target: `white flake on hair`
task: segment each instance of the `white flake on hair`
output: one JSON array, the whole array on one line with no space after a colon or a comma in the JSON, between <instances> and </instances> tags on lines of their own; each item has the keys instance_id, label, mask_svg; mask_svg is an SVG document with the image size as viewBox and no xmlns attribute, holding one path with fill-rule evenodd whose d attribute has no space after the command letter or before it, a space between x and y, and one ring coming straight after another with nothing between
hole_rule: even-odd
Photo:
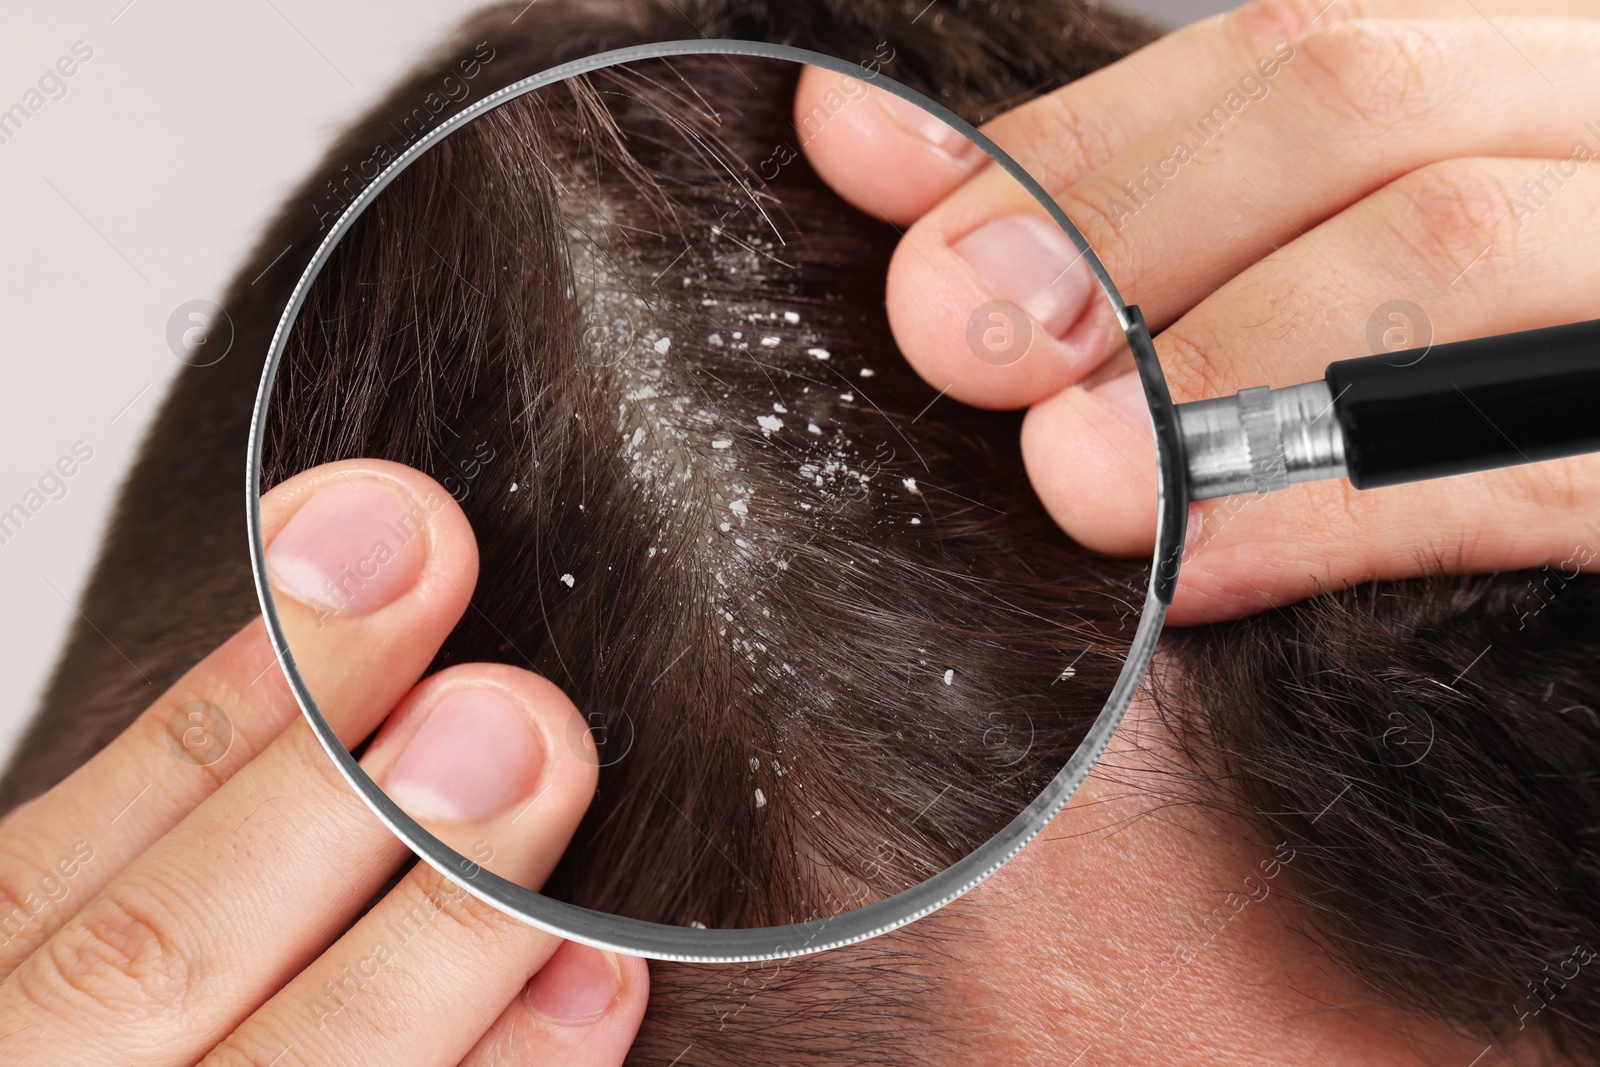
<instances>
[{"instance_id":1,"label":"white flake on hair","mask_svg":"<svg viewBox=\"0 0 1600 1067\"><path fill-rule=\"evenodd\" d=\"M944 684L948 686L953 684L953 680L955 672L953 668L945 670L943 677Z\"/></svg>"},{"instance_id":2,"label":"white flake on hair","mask_svg":"<svg viewBox=\"0 0 1600 1067\"><path fill-rule=\"evenodd\" d=\"M915 493L920 493L916 479L911 477L902 479L902 484L907 491Z\"/></svg>"},{"instance_id":3,"label":"white flake on hair","mask_svg":"<svg viewBox=\"0 0 1600 1067\"><path fill-rule=\"evenodd\" d=\"M711 448L720 450L730 448L733 443L731 439L714 439L711 443Z\"/></svg>"},{"instance_id":4,"label":"white flake on hair","mask_svg":"<svg viewBox=\"0 0 1600 1067\"><path fill-rule=\"evenodd\" d=\"M668 354L671 344L671 338L668 336L657 340L653 346L655 352L662 355Z\"/></svg>"},{"instance_id":5,"label":"white flake on hair","mask_svg":"<svg viewBox=\"0 0 1600 1067\"><path fill-rule=\"evenodd\" d=\"M758 809L763 808L766 804L766 798L763 792L759 787L754 790L755 805Z\"/></svg>"},{"instance_id":6,"label":"white flake on hair","mask_svg":"<svg viewBox=\"0 0 1600 1067\"><path fill-rule=\"evenodd\" d=\"M575 577L570 573L564 573L559 580L570 588L574 587L575 583Z\"/></svg>"},{"instance_id":7,"label":"white flake on hair","mask_svg":"<svg viewBox=\"0 0 1600 1067\"><path fill-rule=\"evenodd\" d=\"M767 435L782 428L783 422L775 416L769 415L762 415L757 418L757 424L762 429L763 433Z\"/></svg>"},{"instance_id":8,"label":"white flake on hair","mask_svg":"<svg viewBox=\"0 0 1600 1067\"><path fill-rule=\"evenodd\" d=\"M799 324L801 317L798 312L788 310L783 313L784 320L790 324Z\"/></svg>"},{"instance_id":9,"label":"white flake on hair","mask_svg":"<svg viewBox=\"0 0 1600 1067\"><path fill-rule=\"evenodd\" d=\"M830 353L827 349L819 347L812 347L807 350L807 353L817 359L825 361L830 359Z\"/></svg>"}]
</instances>

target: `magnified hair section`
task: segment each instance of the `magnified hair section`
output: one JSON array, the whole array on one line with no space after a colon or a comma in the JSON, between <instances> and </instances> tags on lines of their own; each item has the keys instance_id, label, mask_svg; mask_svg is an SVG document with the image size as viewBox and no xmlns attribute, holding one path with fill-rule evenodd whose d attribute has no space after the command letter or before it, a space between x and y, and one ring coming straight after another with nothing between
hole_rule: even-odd
<instances>
[{"instance_id":1,"label":"magnified hair section","mask_svg":"<svg viewBox=\"0 0 1600 1067\"><path fill-rule=\"evenodd\" d=\"M841 202L793 149L794 63L714 55L634 62L550 85L485 114L424 155L384 191L339 246L307 299L278 381L269 436L267 482L335 456L376 455L430 470L455 492L479 536L482 577L471 608L439 663L500 658L554 679L589 717L602 758L600 793L549 893L584 905L674 924L771 925L833 915L913 886L966 854L1015 817L1065 763L1109 693L1133 636L1146 564L1091 557L1058 532L1032 498L1017 453L1017 416L961 408L915 377L894 347L882 308L883 275L899 234ZM840 77L846 101L864 97L864 81Z\"/></svg>"}]
</instances>

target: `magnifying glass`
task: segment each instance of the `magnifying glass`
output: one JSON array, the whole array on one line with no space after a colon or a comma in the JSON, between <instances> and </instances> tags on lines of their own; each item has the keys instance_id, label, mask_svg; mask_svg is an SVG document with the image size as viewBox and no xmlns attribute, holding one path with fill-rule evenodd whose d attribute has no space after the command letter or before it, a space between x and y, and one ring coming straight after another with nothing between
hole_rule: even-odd
<instances>
[{"instance_id":1,"label":"magnifying glass","mask_svg":"<svg viewBox=\"0 0 1600 1067\"><path fill-rule=\"evenodd\" d=\"M252 562L266 625L296 699L341 773L415 854L488 903L554 934L606 949L662 959L726 963L796 956L858 941L907 924L967 892L1016 854L1065 804L1103 753L1149 665L1177 580L1189 501L1337 476L1364 488L1600 449L1600 326L1589 323L1333 364L1324 381L1174 406L1141 313L1125 302L1075 224L1032 178L968 122L872 68L793 48L729 40L625 48L568 64L502 89L423 136L352 199L299 280L271 343L253 418L247 479ZM570 739L573 757L598 761L600 788L562 866L546 885L529 885L471 830L417 812L414 796L386 794L337 735L302 674L274 598L258 501L263 486L294 473L291 457L304 439L408 463L433 474L471 518L484 561L470 609L435 665L491 656L547 675L575 701L589 727ZM1098 283L1068 310L1106 363L1137 367L1151 410L1149 454L1119 457L1152 500L1149 562L1097 559L1059 533L1027 493L1008 417L947 405L900 360L877 300L890 250L923 255L915 240L848 207L806 165L804 142L848 130L844 109L865 105L869 84L912 103L987 154ZM390 442L335 419L295 425L282 404L348 380L419 432ZM998 365L1026 358L1033 337L1028 318L1002 306L967 323L973 358ZM793 87L803 65L838 76L819 111L792 121ZM378 544L317 605L333 616L385 555ZM453 376L453 351L498 352Z\"/></svg>"}]
</instances>

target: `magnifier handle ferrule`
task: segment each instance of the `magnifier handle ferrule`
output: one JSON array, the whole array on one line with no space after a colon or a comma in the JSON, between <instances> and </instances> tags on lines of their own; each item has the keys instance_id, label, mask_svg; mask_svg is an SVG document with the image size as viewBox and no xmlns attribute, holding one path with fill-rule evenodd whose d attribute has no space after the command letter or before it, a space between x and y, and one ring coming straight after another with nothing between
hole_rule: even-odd
<instances>
[{"instance_id":1,"label":"magnifier handle ferrule","mask_svg":"<svg viewBox=\"0 0 1600 1067\"><path fill-rule=\"evenodd\" d=\"M1279 389L1255 387L1226 396L1176 406L1190 474L1190 500L1200 500L1245 493L1264 493L1303 481L1340 477L1346 474L1343 431L1334 413L1333 396L1325 380Z\"/></svg>"},{"instance_id":2,"label":"magnifier handle ferrule","mask_svg":"<svg viewBox=\"0 0 1600 1067\"><path fill-rule=\"evenodd\" d=\"M1177 406L1191 477L1191 500L1274 490L1299 481L1345 476L1358 488L1365 489L1600 451L1600 320L1596 320L1336 362L1328 366L1324 380L1282 389L1253 388L1234 395Z\"/></svg>"}]
</instances>

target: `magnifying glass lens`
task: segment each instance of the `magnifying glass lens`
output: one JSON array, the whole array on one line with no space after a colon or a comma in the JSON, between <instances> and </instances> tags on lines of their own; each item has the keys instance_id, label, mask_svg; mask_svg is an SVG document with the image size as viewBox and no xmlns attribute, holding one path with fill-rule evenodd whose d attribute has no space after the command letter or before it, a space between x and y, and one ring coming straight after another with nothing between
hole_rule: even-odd
<instances>
[{"instance_id":1,"label":"magnifying glass lens","mask_svg":"<svg viewBox=\"0 0 1600 1067\"><path fill-rule=\"evenodd\" d=\"M1062 803L1103 744L1134 683L1124 675L1147 602L1151 560L1104 557L1070 541L1038 502L1029 473L1088 506L1111 483L1143 487L1149 506L1122 520L1155 536L1159 480L1152 432L1115 394L1143 395L1116 304L1050 206L996 165L987 181L1007 235L944 222L900 230L839 195L812 169L811 158L877 150L858 141L889 80L869 70L843 74L817 113L795 116L796 62L721 54L634 60L541 86L488 110L418 156L363 208L308 289L272 383L262 455L263 489L313 465L353 456L391 459L429 472L472 523L481 567L468 607L431 668L492 661L540 674L580 709L565 743L544 758L598 763L598 790L560 866L539 881L516 851L517 823L541 805L536 779L487 819L441 819L423 792L395 790L390 798L463 861L557 900L646 922L725 930L826 920L914 889L997 838L1025 842L1018 817ZM960 398L989 395L1036 403L1115 446L1098 466L1068 450L1022 455L1022 412L968 407ZM315 607L335 627L401 544L363 545ZM509 756L483 743L481 774L504 774ZM884 307L891 262L899 285L893 323ZM336 717L335 697L310 690L323 716ZM1087 365L1092 389L1061 369Z\"/></svg>"}]
</instances>

